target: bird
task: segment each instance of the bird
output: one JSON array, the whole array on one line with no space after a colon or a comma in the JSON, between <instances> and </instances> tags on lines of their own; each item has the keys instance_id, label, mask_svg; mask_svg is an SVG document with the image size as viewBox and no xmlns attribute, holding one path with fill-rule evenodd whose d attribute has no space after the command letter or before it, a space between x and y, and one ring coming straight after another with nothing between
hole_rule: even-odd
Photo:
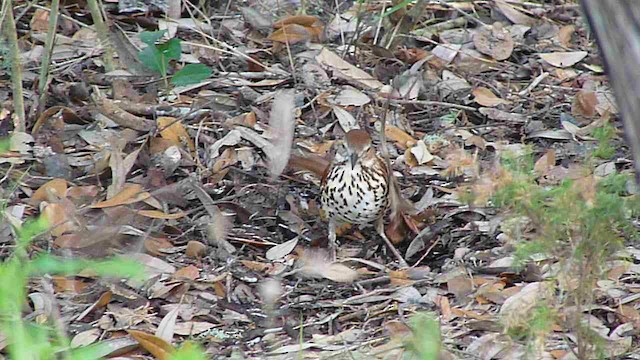
<instances>
[{"instance_id":1,"label":"bird","mask_svg":"<svg viewBox=\"0 0 640 360\"><path fill-rule=\"evenodd\" d=\"M334 157L328 164L325 159L292 155L289 162L291 167L310 171L321 177L320 186L320 213L321 219L328 222L328 236L331 260L336 261L336 243L337 237L336 230L339 225L346 223L359 226L375 225L376 230L399 261L401 266L406 267L406 262L387 237L384 231L384 216L392 201L394 201L392 192L397 191L391 182L390 171L385 161L378 153L368 132L362 129L352 129L346 133L343 139L337 140L333 146Z\"/></svg>"}]
</instances>

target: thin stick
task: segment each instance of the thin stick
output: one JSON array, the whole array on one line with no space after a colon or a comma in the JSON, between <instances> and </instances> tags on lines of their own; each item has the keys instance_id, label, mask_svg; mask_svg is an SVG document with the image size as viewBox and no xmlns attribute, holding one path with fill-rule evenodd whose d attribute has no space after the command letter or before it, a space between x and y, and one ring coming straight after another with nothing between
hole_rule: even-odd
<instances>
[{"instance_id":1,"label":"thin stick","mask_svg":"<svg viewBox=\"0 0 640 360\"><path fill-rule=\"evenodd\" d=\"M20 58L20 54L18 46L17 31L13 11L12 0L6 0L4 4L3 12L5 17L3 26L4 34L7 40L10 55L9 56L11 67L11 72L13 95L14 111L16 116L14 120L14 129L19 132L26 132L26 119L23 96L22 79L22 68Z\"/></svg>"},{"instance_id":2,"label":"thin stick","mask_svg":"<svg viewBox=\"0 0 640 360\"><path fill-rule=\"evenodd\" d=\"M389 99L389 101L398 104L410 104L414 105L433 106L438 106L452 108L476 112L479 111L475 108L471 107L452 103L441 102L437 101L410 100Z\"/></svg>"},{"instance_id":3,"label":"thin stick","mask_svg":"<svg viewBox=\"0 0 640 360\"><path fill-rule=\"evenodd\" d=\"M104 48L103 60L106 72L109 72L115 70L115 67L113 57L113 51L109 37L109 29L106 23L104 18L100 7L97 0L88 0L87 4L90 10L92 18L94 22L95 31L97 32L98 37Z\"/></svg>"},{"instance_id":4,"label":"thin stick","mask_svg":"<svg viewBox=\"0 0 640 360\"><path fill-rule=\"evenodd\" d=\"M42 104L46 103L45 99L46 95L46 91L50 78L49 74L51 57L55 40L59 11L59 0L52 0L49 16L48 31L45 41L45 47L41 63L39 78L39 93L40 99L39 103Z\"/></svg>"}]
</instances>

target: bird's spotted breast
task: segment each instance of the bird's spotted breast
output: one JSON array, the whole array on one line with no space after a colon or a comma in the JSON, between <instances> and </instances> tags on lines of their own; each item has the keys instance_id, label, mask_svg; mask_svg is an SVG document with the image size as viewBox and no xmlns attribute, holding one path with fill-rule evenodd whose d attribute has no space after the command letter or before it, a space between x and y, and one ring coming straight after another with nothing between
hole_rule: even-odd
<instances>
[{"instance_id":1,"label":"bird's spotted breast","mask_svg":"<svg viewBox=\"0 0 640 360\"><path fill-rule=\"evenodd\" d=\"M326 215L339 221L355 224L369 224L382 216L387 206L387 196L388 188L386 175L383 169L378 169L373 166L364 167L359 163L353 168L348 164L335 164L329 173L321 190L321 206Z\"/></svg>"}]
</instances>

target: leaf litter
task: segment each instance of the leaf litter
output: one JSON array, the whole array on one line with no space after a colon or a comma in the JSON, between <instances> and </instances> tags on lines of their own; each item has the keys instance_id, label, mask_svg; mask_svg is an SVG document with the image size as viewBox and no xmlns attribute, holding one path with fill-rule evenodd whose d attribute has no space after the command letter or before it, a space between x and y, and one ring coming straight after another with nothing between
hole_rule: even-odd
<instances>
[{"instance_id":1,"label":"leaf litter","mask_svg":"<svg viewBox=\"0 0 640 360\"><path fill-rule=\"evenodd\" d=\"M122 253L146 267L145 281L116 282L92 276L55 277L54 296L74 347L103 343L103 355L169 357L185 339L196 338L212 358L241 355L247 358L331 357L348 352L369 358L400 357L410 351L406 341L418 331L407 324L412 313L430 310L439 319L440 359L498 359L535 358L571 359L576 346L574 330L561 323L531 351L524 340L511 338L503 329L521 326L523 312L534 311L540 302L555 303L555 287L543 279L556 275L557 259L542 258L519 271L512 266L515 237L528 238L535 230L530 218L513 219L488 202L509 175L495 164L501 153L521 154L530 147L535 160L533 172L539 184L558 184L564 179L576 179L586 198L592 197L596 179L586 174L586 153L595 147L598 128L615 126L616 157L595 160L595 176L631 172L632 161L619 136L620 123L613 98L585 25L575 7L521 2L411 3L389 9L381 2L305 3L305 12L288 2L250 1L246 5L206 3L207 19L188 2L176 23L165 21L160 13L119 12L112 2L104 5L124 42L114 42L120 63L117 71L106 74L94 31L80 7L67 10L73 15L60 18L46 103L26 102L31 109L31 133L9 132L12 115L8 77L2 77L0 127L10 140L1 155L3 196L7 201L1 232L10 236L31 216L44 215L53 225L29 250L83 258ZM386 144L402 196L419 210L387 225L387 233L412 267L401 269L370 228L340 228L339 262L328 261L326 224L320 220L317 183L332 153L331 145L352 128L366 128L380 144L381 119L385 119ZM631 278L640 272L638 251L631 246L604 267L609 279L596 283L598 310L579 313L605 342L605 351L613 356L629 355L640 345L633 335L640 323L638 288ZM41 44L50 12L31 6L19 20L32 30L21 35L32 44ZM32 87L40 57L24 43L25 87ZM31 299L44 299L35 285L28 288ZM166 60L142 55L170 50ZM291 166L302 155L311 166ZM470 191L476 195L471 207L463 199ZM161 41L159 30L168 30L171 40ZM191 65L198 65L197 73L182 72ZM574 314L566 308L560 318Z\"/></svg>"}]
</instances>

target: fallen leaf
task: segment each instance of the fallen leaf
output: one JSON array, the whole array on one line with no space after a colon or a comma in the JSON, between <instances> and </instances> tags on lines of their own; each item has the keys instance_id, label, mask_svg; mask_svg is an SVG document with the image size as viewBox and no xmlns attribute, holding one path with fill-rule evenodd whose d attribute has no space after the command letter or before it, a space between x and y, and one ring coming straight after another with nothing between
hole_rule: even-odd
<instances>
[{"instance_id":1,"label":"fallen leaf","mask_svg":"<svg viewBox=\"0 0 640 360\"><path fill-rule=\"evenodd\" d=\"M272 41L291 45L308 40L316 38L318 34L315 30L310 27L305 26L297 24L286 24L279 29L275 31L269 35L268 39Z\"/></svg>"},{"instance_id":2,"label":"fallen leaf","mask_svg":"<svg viewBox=\"0 0 640 360\"><path fill-rule=\"evenodd\" d=\"M575 26L573 25L564 25L559 31L557 36L560 44L565 47L570 47L573 34L575 33Z\"/></svg>"},{"instance_id":3,"label":"fallen leaf","mask_svg":"<svg viewBox=\"0 0 640 360\"><path fill-rule=\"evenodd\" d=\"M51 180L41 186L30 198L37 201L54 201L65 197L67 192L67 184L66 180L57 178L52 180Z\"/></svg>"},{"instance_id":4,"label":"fallen leaf","mask_svg":"<svg viewBox=\"0 0 640 360\"><path fill-rule=\"evenodd\" d=\"M343 108L339 106L333 106L332 108L335 115L338 120L338 122L345 133L351 130L359 128L357 121L353 115Z\"/></svg>"},{"instance_id":5,"label":"fallen leaf","mask_svg":"<svg viewBox=\"0 0 640 360\"><path fill-rule=\"evenodd\" d=\"M207 248L205 244L201 243L202 242L192 240L187 243L187 248L186 246L185 254L190 257L198 258L203 256L206 252Z\"/></svg>"},{"instance_id":6,"label":"fallen leaf","mask_svg":"<svg viewBox=\"0 0 640 360\"><path fill-rule=\"evenodd\" d=\"M290 24L296 24L309 27L321 22L317 17L308 15L297 15L293 16L288 16L278 21L273 24L273 28L278 29Z\"/></svg>"},{"instance_id":7,"label":"fallen leaf","mask_svg":"<svg viewBox=\"0 0 640 360\"><path fill-rule=\"evenodd\" d=\"M320 53L316 56L316 60L321 65L332 70L334 75L358 84L366 88L376 90L381 88L385 85L364 71L345 61L336 54L327 48L323 48Z\"/></svg>"},{"instance_id":8,"label":"fallen leaf","mask_svg":"<svg viewBox=\"0 0 640 360\"><path fill-rule=\"evenodd\" d=\"M555 150L550 149L541 157L536 162L534 166L534 172L538 177L544 175L550 170L555 167L556 158L555 154Z\"/></svg>"},{"instance_id":9,"label":"fallen leaf","mask_svg":"<svg viewBox=\"0 0 640 360\"><path fill-rule=\"evenodd\" d=\"M171 143L179 147L188 149L191 151L195 151L195 146L187 131L180 120L172 117L167 117L161 116L157 118L157 126L160 131L160 136L165 139L171 141Z\"/></svg>"},{"instance_id":10,"label":"fallen leaf","mask_svg":"<svg viewBox=\"0 0 640 360\"><path fill-rule=\"evenodd\" d=\"M156 336L146 333L142 331L134 330L126 330L128 334L132 336L141 346L155 357L160 360L169 360L173 354L176 350L172 345L168 343L164 340Z\"/></svg>"},{"instance_id":11,"label":"fallen leaf","mask_svg":"<svg viewBox=\"0 0 640 360\"><path fill-rule=\"evenodd\" d=\"M56 237L60 236L65 233L74 231L78 229L78 227L73 219L75 211L73 205L67 202L67 203L47 203L42 211L42 215L47 221L50 227L51 234Z\"/></svg>"},{"instance_id":12,"label":"fallen leaf","mask_svg":"<svg viewBox=\"0 0 640 360\"><path fill-rule=\"evenodd\" d=\"M478 30L473 37L473 42L477 50L481 53L490 56L498 61L507 60L511 55L515 45L510 33L502 27L504 26L497 22L490 27L483 27Z\"/></svg>"},{"instance_id":13,"label":"fallen leaf","mask_svg":"<svg viewBox=\"0 0 640 360\"><path fill-rule=\"evenodd\" d=\"M532 26L538 21L533 18L526 15L518 10L514 7L503 0L496 0L495 3L497 7L504 16L508 19L515 24L518 24Z\"/></svg>"},{"instance_id":14,"label":"fallen leaf","mask_svg":"<svg viewBox=\"0 0 640 360\"><path fill-rule=\"evenodd\" d=\"M598 104L598 98L594 92L581 90L576 95L572 103L572 115L577 116L592 117L596 115L596 107Z\"/></svg>"},{"instance_id":15,"label":"fallen leaf","mask_svg":"<svg viewBox=\"0 0 640 360\"><path fill-rule=\"evenodd\" d=\"M176 213L167 213L157 210L137 210L136 213L143 216L150 218L160 219L171 220L179 219L187 215L186 213L181 211Z\"/></svg>"},{"instance_id":16,"label":"fallen leaf","mask_svg":"<svg viewBox=\"0 0 640 360\"><path fill-rule=\"evenodd\" d=\"M266 152L269 159L269 170L273 176L279 176L284 170L288 162L292 145L296 119L295 112L295 92L292 90L284 90L275 95L270 113L269 128L269 135L273 146Z\"/></svg>"},{"instance_id":17,"label":"fallen leaf","mask_svg":"<svg viewBox=\"0 0 640 360\"><path fill-rule=\"evenodd\" d=\"M155 336L165 341L169 344L171 344L174 334L175 326L177 318L179 313L180 307L176 307L168 312L162 319L155 332Z\"/></svg>"},{"instance_id":18,"label":"fallen leaf","mask_svg":"<svg viewBox=\"0 0 640 360\"><path fill-rule=\"evenodd\" d=\"M177 270L174 274L174 278L178 279L182 279L195 280L200 276L200 270L196 267L192 265L191 265L184 267Z\"/></svg>"},{"instance_id":19,"label":"fallen leaf","mask_svg":"<svg viewBox=\"0 0 640 360\"><path fill-rule=\"evenodd\" d=\"M70 344L70 348L77 348L87 346L93 343L98 340L102 332L101 329L94 328L79 333L72 338Z\"/></svg>"},{"instance_id":20,"label":"fallen leaf","mask_svg":"<svg viewBox=\"0 0 640 360\"><path fill-rule=\"evenodd\" d=\"M197 335L207 331L215 327L215 325L211 323L202 321L189 321L185 322L179 323L175 325L175 334L183 336L188 336Z\"/></svg>"},{"instance_id":21,"label":"fallen leaf","mask_svg":"<svg viewBox=\"0 0 640 360\"><path fill-rule=\"evenodd\" d=\"M291 253L297 244L299 239L300 238L296 237L284 243L279 244L271 248L266 252L265 257L269 260L273 261L274 260L280 259L287 255Z\"/></svg>"},{"instance_id":22,"label":"fallen leaf","mask_svg":"<svg viewBox=\"0 0 640 360\"><path fill-rule=\"evenodd\" d=\"M401 149L405 149L409 147L415 145L416 141L413 137L404 131L397 127L392 125L387 124L385 128L385 134L387 138L397 143Z\"/></svg>"},{"instance_id":23,"label":"fallen leaf","mask_svg":"<svg viewBox=\"0 0 640 360\"><path fill-rule=\"evenodd\" d=\"M556 67L563 68L570 67L574 65L584 59L589 53L585 51L578 51L576 52L562 52L548 53L544 53L538 54L542 59L551 65Z\"/></svg>"},{"instance_id":24,"label":"fallen leaf","mask_svg":"<svg viewBox=\"0 0 640 360\"><path fill-rule=\"evenodd\" d=\"M334 105L343 106L362 106L368 104L371 100L367 95L355 88L350 86L344 86L336 95L330 96L327 100L330 104Z\"/></svg>"},{"instance_id":25,"label":"fallen leaf","mask_svg":"<svg viewBox=\"0 0 640 360\"><path fill-rule=\"evenodd\" d=\"M142 190L142 186L138 184L126 183L123 188L123 190L110 199L103 201L97 203L89 207L92 208L103 208L129 204L130 204L144 200L152 196L147 192Z\"/></svg>"},{"instance_id":26,"label":"fallen leaf","mask_svg":"<svg viewBox=\"0 0 640 360\"><path fill-rule=\"evenodd\" d=\"M502 99L496 96L490 89L484 87L480 87L473 90L472 93L475 96L474 101L483 106L492 107L503 104L510 104L511 102L507 100Z\"/></svg>"}]
</instances>

